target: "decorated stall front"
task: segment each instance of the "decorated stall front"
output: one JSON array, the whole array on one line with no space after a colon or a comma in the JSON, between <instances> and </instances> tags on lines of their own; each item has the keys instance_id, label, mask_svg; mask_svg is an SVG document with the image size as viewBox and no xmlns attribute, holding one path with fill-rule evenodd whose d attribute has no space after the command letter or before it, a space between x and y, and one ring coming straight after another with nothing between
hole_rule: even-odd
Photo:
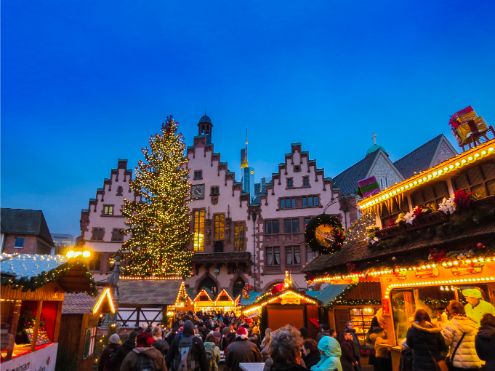
<instances>
[{"instance_id":1,"label":"decorated stall front","mask_svg":"<svg viewBox=\"0 0 495 371\"><path fill-rule=\"evenodd\" d=\"M309 283L360 284L367 282L380 283L382 306L381 311L376 316L379 324L388 330L388 342L392 351L394 369L398 369L398 353L416 309L423 308L427 310L434 322L445 321L444 309L450 300L458 300L465 304L467 315L479 322L483 312L495 310L495 217L495 140L491 139L438 165L364 199L358 204L363 215L359 229L343 247L334 254L320 256L306 267Z\"/></svg>"},{"instance_id":2,"label":"decorated stall front","mask_svg":"<svg viewBox=\"0 0 495 371\"><path fill-rule=\"evenodd\" d=\"M253 303L242 308L242 314L248 317L258 319L261 325L262 330L268 327L274 330L289 324L293 325L297 328L306 327L311 335L314 336L318 330L319 322L319 314L318 310L319 302L313 297L301 292L294 288L290 275L287 271L284 282L273 287L272 290L258 297Z\"/></svg>"},{"instance_id":3,"label":"decorated stall front","mask_svg":"<svg viewBox=\"0 0 495 371\"><path fill-rule=\"evenodd\" d=\"M104 287L97 296L91 296L85 293L70 293L65 295L62 312L61 324L61 328L71 330L61 332L59 338L59 347L56 371L67 371L71 370L86 371L92 370L98 359L98 355L101 351L102 346L97 346L107 338L108 332L110 330L115 330L115 324L110 322L111 329L107 327L109 321L105 321L107 315L112 317L116 312L116 307L109 287Z\"/></svg>"},{"instance_id":4,"label":"decorated stall front","mask_svg":"<svg viewBox=\"0 0 495 371\"><path fill-rule=\"evenodd\" d=\"M96 294L96 288L93 280L85 265L77 260L70 260L61 256L20 254L14 255L2 254L0 258L1 272L1 369L26 369L30 367L35 370L41 367L48 371L55 369L59 336L61 325L62 303L64 299L64 292L86 292L92 295Z\"/></svg>"}]
</instances>

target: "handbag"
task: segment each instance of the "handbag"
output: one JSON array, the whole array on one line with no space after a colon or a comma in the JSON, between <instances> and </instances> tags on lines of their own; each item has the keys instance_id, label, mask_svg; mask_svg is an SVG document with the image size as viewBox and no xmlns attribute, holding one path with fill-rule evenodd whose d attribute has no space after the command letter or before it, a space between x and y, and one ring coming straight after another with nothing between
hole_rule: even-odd
<instances>
[{"instance_id":1,"label":"handbag","mask_svg":"<svg viewBox=\"0 0 495 371\"><path fill-rule=\"evenodd\" d=\"M445 359L446 364L448 367L448 369L452 369L454 367L453 364L455 356L456 353L463 339L464 339L465 333L463 333L453 352Z\"/></svg>"}]
</instances>

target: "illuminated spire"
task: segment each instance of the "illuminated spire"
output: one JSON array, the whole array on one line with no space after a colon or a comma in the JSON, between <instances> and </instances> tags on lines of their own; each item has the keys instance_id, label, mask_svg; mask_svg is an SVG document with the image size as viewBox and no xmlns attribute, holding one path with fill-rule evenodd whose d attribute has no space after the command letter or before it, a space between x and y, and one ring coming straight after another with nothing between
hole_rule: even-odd
<instances>
[{"instance_id":1,"label":"illuminated spire","mask_svg":"<svg viewBox=\"0 0 495 371\"><path fill-rule=\"evenodd\" d=\"M241 169L247 168L248 166L248 141L247 128L246 131L246 135L245 144L245 148L243 149L241 149Z\"/></svg>"}]
</instances>

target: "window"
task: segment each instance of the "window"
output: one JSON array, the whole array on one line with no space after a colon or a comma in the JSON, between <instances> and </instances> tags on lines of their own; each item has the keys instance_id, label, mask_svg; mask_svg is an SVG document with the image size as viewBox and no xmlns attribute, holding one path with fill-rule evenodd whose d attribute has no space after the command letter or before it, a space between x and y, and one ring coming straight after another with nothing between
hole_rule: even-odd
<instances>
[{"instance_id":1,"label":"window","mask_svg":"<svg viewBox=\"0 0 495 371\"><path fill-rule=\"evenodd\" d=\"M111 241L116 242L122 242L123 240L123 235L122 230L118 228L114 228L112 231L112 234Z\"/></svg>"},{"instance_id":2,"label":"window","mask_svg":"<svg viewBox=\"0 0 495 371\"><path fill-rule=\"evenodd\" d=\"M280 198L280 209L289 209L296 208L296 198L292 197L293 198Z\"/></svg>"},{"instance_id":3,"label":"window","mask_svg":"<svg viewBox=\"0 0 495 371\"><path fill-rule=\"evenodd\" d=\"M315 251L308 246L305 249L306 264L313 260L314 258L318 256L318 252Z\"/></svg>"},{"instance_id":4,"label":"window","mask_svg":"<svg viewBox=\"0 0 495 371\"><path fill-rule=\"evenodd\" d=\"M103 215L113 215L114 213L114 205L103 205Z\"/></svg>"},{"instance_id":5,"label":"window","mask_svg":"<svg viewBox=\"0 0 495 371\"><path fill-rule=\"evenodd\" d=\"M237 298L237 296L241 295L243 290L245 286L245 284L244 280L240 277L238 277L234 283L233 288L233 297L236 298Z\"/></svg>"},{"instance_id":6,"label":"window","mask_svg":"<svg viewBox=\"0 0 495 371\"><path fill-rule=\"evenodd\" d=\"M85 335L85 339L83 353L83 359L86 359L92 355L93 355L95 347L96 341L96 327L94 327L86 329Z\"/></svg>"},{"instance_id":7,"label":"window","mask_svg":"<svg viewBox=\"0 0 495 371\"><path fill-rule=\"evenodd\" d=\"M299 219L297 218L288 218L284 219L284 232L290 234L300 233L299 232Z\"/></svg>"},{"instance_id":8,"label":"window","mask_svg":"<svg viewBox=\"0 0 495 371\"><path fill-rule=\"evenodd\" d=\"M200 252L204 251L204 241L205 219L205 212L204 208L199 210L193 210L193 248L195 252Z\"/></svg>"},{"instance_id":9,"label":"window","mask_svg":"<svg viewBox=\"0 0 495 371\"><path fill-rule=\"evenodd\" d=\"M219 194L219 186L211 186L210 191L210 196L218 196Z\"/></svg>"},{"instance_id":10,"label":"window","mask_svg":"<svg viewBox=\"0 0 495 371\"><path fill-rule=\"evenodd\" d=\"M455 190L466 189L474 193L481 198L486 197L491 195L495 195L495 162L488 162L478 166L474 166L467 169L457 176L453 178L453 185Z\"/></svg>"},{"instance_id":11,"label":"window","mask_svg":"<svg viewBox=\"0 0 495 371\"><path fill-rule=\"evenodd\" d=\"M319 196L303 196L302 199L302 206L303 208L312 207L318 207L319 205Z\"/></svg>"},{"instance_id":12,"label":"window","mask_svg":"<svg viewBox=\"0 0 495 371\"><path fill-rule=\"evenodd\" d=\"M199 180L203 179L202 172L202 170L195 170L194 173L193 180Z\"/></svg>"},{"instance_id":13,"label":"window","mask_svg":"<svg viewBox=\"0 0 495 371\"><path fill-rule=\"evenodd\" d=\"M15 241L14 247L17 248L23 248L24 246L25 239L22 237L17 237L16 236Z\"/></svg>"},{"instance_id":14,"label":"window","mask_svg":"<svg viewBox=\"0 0 495 371\"><path fill-rule=\"evenodd\" d=\"M281 265L280 264L280 248L278 247L266 247L265 254L265 264L269 266Z\"/></svg>"},{"instance_id":15,"label":"window","mask_svg":"<svg viewBox=\"0 0 495 371\"><path fill-rule=\"evenodd\" d=\"M305 230L307 226L313 217L311 216L306 216L308 217L304 217L304 228Z\"/></svg>"},{"instance_id":16,"label":"window","mask_svg":"<svg viewBox=\"0 0 495 371\"><path fill-rule=\"evenodd\" d=\"M293 188L294 184L293 183L293 178L287 178L287 188Z\"/></svg>"},{"instance_id":17,"label":"window","mask_svg":"<svg viewBox=\"0 0 495 371\"><path fill-rule=\"evenodd\" d=\"M299 165L294 165L294 172L300 172L301 170L301 166Z\"/></svg>"},{"instance_id":18,"label":"window","mask_svg":"<svg viewBox=\"0 0 495 371\"><path fill-rule=\"evenodd\" d=\"M220 241L225 239L225 215L223 214L214 214L214 240L216 241Z\"/></svg>"},{"instance_id":19,"label":"window","mask_svg":"<svg viewBox=\"0 0 495 371\"><path fill-rule=\"evenodd\" d=\"M266 220L264 224L264 233L267 234L278 234L279 232L279 221L278 219L274 219L272 220Z\"/></svg>"},{"instance_id":20,"label":"window","mask_svg":"<svg viewBox=\"0 0 495 371\"><path fill-rule=\"evenodd\" d=\"M237 251L245 251L246 246L245 245L245 225L242 223L235 223L234 226L234 250Z\"/></svg>"},{"instance_id":21,"label":"window","mask_svg":"<svg viewBox=\"0 0 495 371\"><path fill-rule=\"evenodd\" d=\"M122 196L123 194L123 188L122 186L118 186L116 195L118 196Z\"/></svg>"},{"instance_id":22,"label":"window","mask_svg":"<svg viewBox=\"0 0 495 371\"><path fill-rule=\"evenodd\" d=\"M310 185L309 176L303 176L303 187L310 187Z\"/></svg>"},{"instance_id":23,"label":"window","mask_svg":"<svg viewBox=\"0 0 495 371\"><path fill-rule=\"evenodd\" d=\"M97 241L101 241L104 239L105 229L100 227L93 227L92 230L92 234L91 239Z\"/></svg>"},{"instance_id":24,"label":"window","mask_svg":"<svg viewBox=\"0 0 495 371\"><path fill-rule=\"evenodd\" d=\"M298 246L286 246L285 249L286 265L297 265L301 264L300 253L300 247Z\"/></svg>"}]
</instances>

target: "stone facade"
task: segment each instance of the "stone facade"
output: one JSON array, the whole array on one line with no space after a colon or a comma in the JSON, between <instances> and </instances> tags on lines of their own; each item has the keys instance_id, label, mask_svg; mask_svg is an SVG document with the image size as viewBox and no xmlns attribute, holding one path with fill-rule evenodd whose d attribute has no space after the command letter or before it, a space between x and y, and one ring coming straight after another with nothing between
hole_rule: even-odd
<instances>
[{"instance_id":1,"label":"stone facade","mask_svg":"<svg viewBox=\"0 0 495 371\"><path fill-rule=\"evenodd\" d=\"M116 252L120 249L125 238L121 231L126 228L124 218L121 211L125 199L136 199L137 196L131 191L129 183L132 178L132 171L127 168L127 160L118 160L118 165L116 169L111 169L110 178L104 180L103 188L98 189L96 193L96 198L90 200L88 209L82 210L80 223L81 231L80 239L95 252L91 262L91 267L97 277L108 273L112 269L111 261Z\"/></svg>"}]
</instances>

